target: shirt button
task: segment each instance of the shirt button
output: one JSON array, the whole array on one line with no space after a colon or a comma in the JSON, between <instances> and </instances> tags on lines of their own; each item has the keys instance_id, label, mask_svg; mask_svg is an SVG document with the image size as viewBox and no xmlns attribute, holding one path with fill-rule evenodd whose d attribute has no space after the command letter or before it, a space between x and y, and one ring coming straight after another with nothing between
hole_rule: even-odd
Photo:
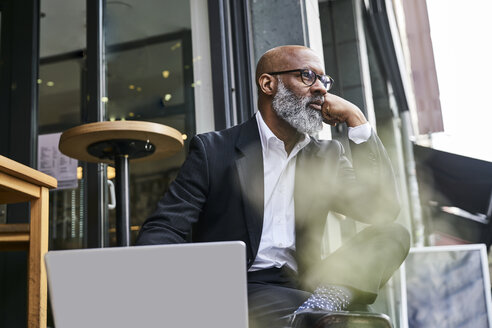
<instances>
[{"instance_id":1,"label":"shirt button","mask_svg":"<svg viewBox=\"0 0 492 328\"><path fill-rule=\"evenodd\" d=\"M283 247L283 243L279 243L278 246L279 247Z\"/></svg>"}]
</instances>

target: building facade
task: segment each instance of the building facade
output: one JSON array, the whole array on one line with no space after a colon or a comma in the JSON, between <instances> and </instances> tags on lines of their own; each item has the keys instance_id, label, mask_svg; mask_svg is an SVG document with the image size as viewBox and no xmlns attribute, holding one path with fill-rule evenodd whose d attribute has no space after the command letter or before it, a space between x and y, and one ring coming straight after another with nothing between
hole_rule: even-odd
<instances>
[{"instance_id":1,"label":"building facade","mask_svg":"<svg viewBox=\"0 0 492 328\"><path fill-rule=\"evenodd\" d=\"M171 126L181 132L186 145L179 154L164 161L133 163L130 170L131 225L133 238L169 185L186 156L187 143L194 134L226 128L246 120L256 112L255 64L264 51L279 45L296 44L312 47L324 60L325 71L335 79L333 92L353 102L361 108L382 139L394 164L404 202L399 221L413 231L414 244L421 239L420 215L415 178L412 174L412 154L408 136L418 133L418 126L410 113L415 110L412 87L403 55L405 47L397 23L398 2L383 0L141 0L112 1L108 0L0 0L0 154L35 168L39 167L39 136L60 133L69 128L88 122L120 120L138 120L156 122ZM50 249L105 247L115 245L115 211L109 208L111 184L106 165L80 162L77 186L50 192ZM25 253L0 254L0 327L25 327L25 294L22 279L25 275ZM331 213L328 217L326 251L330 252L361 227L350 219ZM28 204L0 208L1 222L23 222L28 215ZM336 138L347 144L347 129L343 125L335 128L325 127L319 138ZM397 316L398 308L389 304L398 296L389 289L384 305L389 315ZM7 288L5 281L18 281Z\"/></svg>"}]
</instances>

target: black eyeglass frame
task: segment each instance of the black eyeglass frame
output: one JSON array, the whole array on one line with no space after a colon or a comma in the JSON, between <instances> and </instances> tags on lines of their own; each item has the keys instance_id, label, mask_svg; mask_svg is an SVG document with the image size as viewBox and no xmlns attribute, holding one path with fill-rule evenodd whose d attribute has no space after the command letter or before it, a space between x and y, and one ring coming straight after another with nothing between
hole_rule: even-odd
<instances>
[{"instance_id":1,"label":"black eyeglass frame","mask_svg":"<svg viewBox=\"0 0 492 328\"><path fill-rule=\"evenodd\" d=\"M328 75L320 75L309 69L292 69L294 70L290 70L275 72L270 72L266 74L272 75L276 75L299 72L302 82L306 85L310 87L311 86L316 82L316 79L320 80L320 81L325 87L328 92L332 87L334 83L334 80ZM303 72L309 72L313 73L316 77L310 84L306 82L304 77L303 76ZM327 78L327 83L323 82L323 77Z\"/></svg>"}]
</instances>

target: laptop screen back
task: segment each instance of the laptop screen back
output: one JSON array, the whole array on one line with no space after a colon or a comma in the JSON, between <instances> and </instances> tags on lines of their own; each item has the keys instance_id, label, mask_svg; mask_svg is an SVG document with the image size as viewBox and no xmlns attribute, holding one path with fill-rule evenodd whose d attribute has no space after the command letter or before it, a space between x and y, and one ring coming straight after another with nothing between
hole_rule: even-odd
<instances>
[{"instance_id":1,"label":"laptop screen back","mask_svg":"<svg viewBox=\"0 0 492 328\"><path fill-rule=\"evenodd\" d=\"M46 256L48 283L56 328L99 327L237 327L248 328L246 273L245 246L243 242L222 242L220 243L204 243L77 250L63 251L51 251Z\"/></svg>"}]
</instances>

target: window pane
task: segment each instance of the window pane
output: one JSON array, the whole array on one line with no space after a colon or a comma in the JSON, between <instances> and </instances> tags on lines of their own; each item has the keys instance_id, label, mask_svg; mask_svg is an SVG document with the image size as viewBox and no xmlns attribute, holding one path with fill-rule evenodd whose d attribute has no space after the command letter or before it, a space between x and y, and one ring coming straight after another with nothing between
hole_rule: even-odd
<instances>
[{"instance_id":1,"label":"window pane","mask_svg":"<svg viewBox=\"0 0 492 328\"><path fill-rule=\"evenodd\" d=\"M61 132L72 127L80 124L81 80L82 59L77 58L65 59L46 62L41 61L38 81L39 89L39 134Z\"/></svg>"},{"instance_id":2,"label":"window pane","mask_svg":"<svg viewBox=\"0 0 492 328\"><path fill-rule=\"evenodd\" d=\"M38 103L39 107L38 128L39 134L60 133L67 129L81 124L82 90L83 72L84 66L83 51L86 46L86 2L75 0L41 0L40 31L40 60L38 82L39 98ZM84 182L82 173L78 183L78 187L50 192L50 249L80 248L84 246L85 219L84 214Z\"/></svg>"},{"instance_id":3,"label":"window pane","mask_svg":"<svg viewBox=\"0 0 492 328\"><path fill-rule=\"evenodd\" d=\"M111 47L108 63L108 88L109 100L107 104L108 117L112 120L130 119L147 120L178 114L186 114L187 106L193 99L185 98L185 88L191 89L191 76L185 76L185 71L192 71L191 65L185 64L184 51L190 51L190 49L183 50L182 39L191 37L189 33L180 34L152 40L156 43L146 45L143 52L139 44L130 44L125 47L119 46ZM129 71L129 63L139 63Z\"/></svg>"},{"instance_id":4,"label":"window pane","mask_svg":"<svg viewBox=\"0 0 492 328\"><path fill-rule=\"evenodd\" d=\"M192 43L190 1L145 1L108 2L106 8L105 23L107 78L107 120L134 120L156 122L175 128L188 140L195 132L195 120ZM162 196L185 158L186 140L185 146L181 152L170 158L159 161L130 162L130 220L132 228L132 244L140 226L155 208L157 202ZM109 230L111 245L115 245L115 210L110 210Z\"/></svg>"}]
</instances>

